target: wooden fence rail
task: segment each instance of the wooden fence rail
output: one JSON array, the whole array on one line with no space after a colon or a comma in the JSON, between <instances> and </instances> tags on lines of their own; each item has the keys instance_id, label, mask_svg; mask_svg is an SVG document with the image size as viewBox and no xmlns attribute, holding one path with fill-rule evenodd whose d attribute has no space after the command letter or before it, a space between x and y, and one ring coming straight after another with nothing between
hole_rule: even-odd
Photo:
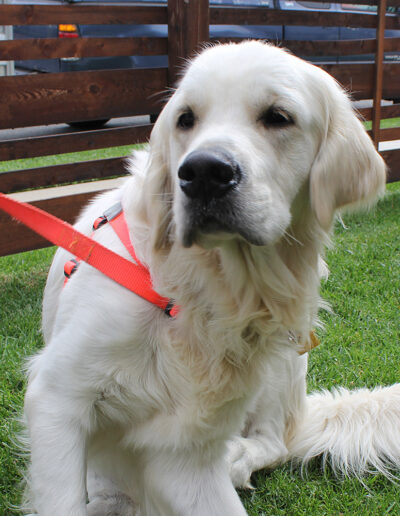
<instances>
[{"instance_id":1,"label":"wooden fence rail","mask_svg":"<svg viewBox=\"0 0 400 516\"><path fill-rule=\"evenodd\" d=\"M210 7L210 24L221 25L281 25L339 27L348 27L377 28L376 17L363 14L323 12L293 11L273 11L263 8L220 7L219 7ZM400 20L396 17L386 19L386 28L395 30L400 28Z\"/></svg>"},{"instance_id":2,"label":"wooden fence rail","mask_svg":"<svg viewBox=\"0 0 400 516\"><path fill-rule=\"evenodd\" d=\"M125 70L113 70L87 71L15 76L1 78L0 129L59 123L112 118L133 115L141 115L160 111L160 97L156 96L164 91L167 83L167 69L127 69Z\"/></svg>"},{"instance_id":3,"label":"wooden fence rail","mask_svg":"<svg viewBox=\"0 0 400 516\"><path fill-rule=\"evenodd\" d=\"M70 24L84 24L86 25L95 24L167 24L167 6L135 5L130 6L96 5L47 5L0 5L0 25L47 25Z\"/></svg>"},{"instance_id":4,"label":"wooden fence rail","mask_svg":"<svg viewBox=\"0 0 400 516\"><path fill-rule=\"evenodd\" d=\"M400 55L400 16L392 13L386 14L386 7L400 8L400 0L353 0L352 4L377 5L377 14L319 11L284 11L262 7L248 7L209 5L207 0L170 0L167 5L0 5L0 25L57 25L62 23L88 25L115 24L153 24L165 26L167 37L122 37L35 38L0 41L0 60L23 60L71 58L138 56L168 56L168 66L158 68L85 71L39 74L0 77L0 161L10 161L10 171L0 173L0 191L18 196L27 196L33 203L66 220L73 221L81 206L98 191L111 184L107 179L125 174L124 157L84 161L78 163L14 170L11 160L31 158L146 142L151 132L151 124L118 127L26 138L2 139L3 130L31 126L152 114L157 114L162 108L165 92L174 85L184 62L205 42L214 40L213 25L263 26L314 26L376 29L376 38L332 41L303 41L286 39L276 42L303 58L323 58L368 55L376 58L367 62L344 62L320 65L347 89L355 100L374 99L373 105L359 110L362 117L372 122L370 133L376 143L400 139L399 126L381 128L381 119L400 118L400 61L385 61L384 54L390 52ZM49 245L42 239L0 212L0 256ZM400 180L400 149L381 151L390 169L389 181ZM399 30L397 37L385 37L385 30ZM221 37L218 42L239 41L237 37ZM58 186L82 181L81 188L75 184L63 189ZM395 101L389 105L381 105L381 99ZM87 183L95 178L101 181Z\"/></svg>"},{"instance_id":5,"label":"wooden fence rail","mask_svg":"<svg viewBox=\"0 0 400 516\"><path fill-rule=\"evenodd\" d=\"M51 38L42 38L30 39L28 44L27 40L0 41L0 54L4 60L28 60L58 58L63 58L115 56L123 56L140 55L144 56L155 55L166 55L168 52L167 38L106 38L83 38L67 38L63 39ZM374 52L373 44L371 52ZM388 45L387 51L391 50ZM370 43L375 43L374 39Z\"/></svg>"}]
</instances>

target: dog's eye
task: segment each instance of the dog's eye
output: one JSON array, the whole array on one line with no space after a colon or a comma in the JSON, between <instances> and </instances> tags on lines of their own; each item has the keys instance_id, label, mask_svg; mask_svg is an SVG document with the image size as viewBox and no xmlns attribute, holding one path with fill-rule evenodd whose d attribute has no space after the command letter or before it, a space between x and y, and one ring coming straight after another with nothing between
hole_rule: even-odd
<instances>
[{"instance_id":1,"label":"dog's eye","mask_svg":"<svg viewBox=\"0 0 400 516\"><path fill-rule=\"evenodd\" d=\"M188 110L181 114L178 119L177 123L177 127L181 129L191 129L194 125L195 121L195 117L193 112L190 108Z\"/></svg>"},{"instance_id":2,"label":"dog's eye","mask_svg":"<svg viewBox=\"0 0 400 516\"><path fill-rule=\"evenodd\" d=\"M294 121L290 114L283 110L279 108L271 107L261 115L259 119L263 125L267 128L280 128L295 124Z\"/></svg>"}]
</instances>

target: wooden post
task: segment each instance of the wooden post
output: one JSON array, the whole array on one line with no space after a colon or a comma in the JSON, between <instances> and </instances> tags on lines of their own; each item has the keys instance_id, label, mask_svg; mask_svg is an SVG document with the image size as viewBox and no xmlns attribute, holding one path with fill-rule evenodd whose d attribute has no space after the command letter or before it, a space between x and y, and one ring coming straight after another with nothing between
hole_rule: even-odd
<instances>
[{"instance_id":1,"label":"wooden post","mask_svg":"<svg viewBox=\"0 0 400 516\"><path fill-rule=\"evenodd\" d=\"M168 0L168 85L171 87L175 86L187 59L194 55L195 52L200 49L200 44L209 41L209 0Z\"/></svg>"},{"instance_id":2,"label":"wooden post","mask_svg":"<svg viewBox=\"0 0 400 516\"><path fill-rule=\"evenodd\" d=\"M381 104L382 97L383 75L384 46L385 42L384 38L386 14L387 0L380 0L378 3L377 28L377 32L376 36L377 42L377 46L375 58L375 75L374 94L372 116L372 138L377 149L378 149L380 138Z\"/></svg>"}]
</instances>

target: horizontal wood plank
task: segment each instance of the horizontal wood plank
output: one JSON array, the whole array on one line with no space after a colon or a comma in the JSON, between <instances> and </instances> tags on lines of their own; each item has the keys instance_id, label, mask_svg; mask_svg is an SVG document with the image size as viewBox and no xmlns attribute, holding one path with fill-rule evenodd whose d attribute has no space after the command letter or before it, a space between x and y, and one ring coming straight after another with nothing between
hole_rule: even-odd
<instances>
[{"instance_id":1,"label":"horizontal wood plank","mask_svg":"<svg viewBox=\"0 0 400 516\"><path fill-rule=\"evenodd\" d=\"M352 0L350 4L368 5L372 5L376 6L379 2L379 0ZM400 0L387 0L387 6L400 6ZM326 3L326 0L316 0L313 2L317 4L320 3Z\"/></svg>"},{"instance_id":2,"label":"horizontal wood plank","mask_svg":"<svg viewBox=\"0 0 400 516\"><path fill-rule=\"evenodd\" d=\"M28 5L0 5L0 25L54 25L71 23L78 24L167 24L167 6L147 5L81 5L77 4L69 5Z\"/></svg>"},{"instance_id":3,"label":"horizontal wood plank","mask_svg":"<svg viewBox=\"0 0 400 516\"><path fill-rule=\"evenodd\" d=\"M126 70L77 72L53 74L17 76L1 78L2 92L2 102L0 106L0 129L46 124L111 118L120 116L139 115L159 112L162 106L160 92L165 91L167 80L167 69L153 69L141 70ZM352 92L355 99L372 98L373 82L375 70L373 64L322 65L322 67ZM400 63L385 63L383 97L389 99L398 98L400 89ZM47 109L50 101L52 109Z\"/></svg>"},{"instance_id":4,"label":"horizontal wood plank","mask_svg":"<svg viewBox=\"0 0 400 516\"><path fill-rule=\"evenodd\" d=\"M350 94L353 99L358 100L372 98L373 94L375 71L375 64L335 65L322 65L321 67L336 79Z\"/></svg>"},{"instance_id":5,"label":"horizontal wood plank","mask_svg":"<svg viewBox=\"0 0 400 516\"><path fill-rule=\"evenodd\" d=\"M167 38L113 38L43 38L0 41L0 55L2 60L14 60L68 58L99 57L103 56L164 55L168 52Z\"/></svg>"},{"instance_id":6,"label":"horizontal wood plank","mask_svg":"<svg viewBox=\"0 0 400 516\"><path fill-rule=\"evenodd\" d=\"M148 141L153 124L145 124L147 125L120 127L90 131L86 131L38 137L31 137L24 139L19 139L0 141L0 161L31 158L36 157L98 149L140 143L144 143Z\"/></svg>"},{"instance_id":7,"label":"horizontal wood plank","mask_svg":"<svg viewBox=\"0 0 400 516\"><path fill-rule=\"evenodd\" d=\"M374 53L376 49L376 40L373 39L369 40L359 40L337 41L316 40L314 41L288 40L283 40L279 42L279 47L287 49L299 56L314 56L319 57L334 56L357 55ZM235 37L227 37L221 38L219 37L214 39L220 43L237 42L245 40L247 38ZM400 48L400 38L397 43ZM393 43L389 45L392 47Z\"/></svg>"},{"instance_id":8,"label":"horizontal wood plank","mask_svg":"<svg viewBox=\"0 0 400 516\"><path fill-rule=\"evenodd\" d=\"M372 54L376 52L376 39L367 39L364 40L318 41L282 40L279 46L288 49L296 55L305 57L312 56L318 57ZM400 38L385 38L385 51L388 52L400 51ZM219 43L223 43L241 41L246 38L228 38L218 38Z\"/></svg>"},{"instance_id":9,"label":"horizontal wood plank","mask_svg":"<svg viewBox=\"0 0 400 516\"><path fill-rule=\"evenodd\" d=\"M322 65L321 68L328 72L350 92L352 97L356 100L363 99L368 99L373 97L373 93L375 73L375 68L374 64L342 64L338 65ZM384 81L383 86L383 98L388 99L394 99L399 97L400 87L400 63L393 64L385 63L383 66Z\"/></svg>"},{"instance_id":10,"label":"horizontal wood plank","mask_svg":"<svg viewBox=\"0 0 400 516\"><path fill-rule=\"evenodd\" d=\"M370 5L378 5L380 0L352 0L350 4ZM400 6L400 0L387 0L387 6L392 6L397 7L395 6ZM326 1L324 0L316 0L318 4L319 3L323 3Z\"/></svg>"},{"instance_id":11,"label":"horizontal wood plank","mask_svg":"<svg viewBox=\"0 0 400 516\"><path fill-rule=\"evenodd\" d=\"M0 41L0 55L2 60L48 59L72 57L81 58L86 57L148 55L166 55L168 51L167 38L63 38L59 39L53 38L38 38L31 39ZM283 40L279 46L289 49L297 55L322 57L373 54L376 50L376 39L367 39L366 40L314 41ZM391 52L400 51L400 38L385 38L385 52ZM224 38L215 38L221 43L242 41L247 38L226 37Z\"/></svg>"},{"instance_id":12,"label":"horizontal wood plank","mask_svg":"<svg viewBox=\"0 0 400 516\"><path fill-rule=\"evenodd\" d=\"M106 119L122 116L140 115L159 112L162 105L160 92L165 91L167 83L167 69L128 69L126 70L70 72L6 77L1 78L0 129L22 127L47 124Z\"/></svg>"},{"instance_id":13,"label":"horizontal wood plank","mask_svg":"<svg viewBox=\"0 0 400 516\"><path fill-rule=\"evenodd\" d=\"M49 242L25 226L17 222L0 210L0 256L3 256L53 245ZM61 197L32 203L34 205L72 224L82 208L97 193L91 192L77 195Z\"/></svg>"},{"instance_id":14,"label":"horizontal wood plank","mask_svg":"<svg viewBox=\"0 0 400 516\"><path fill-rule=\"evenodd\" d=\"M379 135L380 137L379 141L382 142L387 142L395 140L400 140L400 127L395 127L393 128L384 128L380 129ZM373 134L372 130L368 130L367 132L371 137L372 139L373 135Z\"/></svg>"},{"instance_id":15,"label":"horizontal wood plank","mask_svg":"<svg viewBox=\"0 0 400 516\"><path fill-rule=\"evenodd\" d=\"M386 128L380 129L380 141L387 141L400 140L400 127L394 127L392 128Z\"/></svg>"},{"instance_id":16,"label":"horizontal wood plank","mask_svg":"<svg viewBox=\"0 0 400 516\"><path fill-rule=\"evenodd\" d=\"M382 151L381 154L385 161L387 165L389 170L388 177L388 183L393 182L400 181L400 149Z\"/></svg>"},{"instance_id":17,"label":"horizontal wood plank","mask_svg":"<svg viewBox=\"0 0 400 516\"><path fill-rule=\"evenodd\" d=\"M90 179L106 178L124 175L128 173L126 169L126 158L123 157L119 158L112 158L59 165L1 173L0 176L0 191L3 193L11 193L23 190L63 184L78 181L86 181Z\"/></svg>"},{"instance_id":18,"label":"horizontal wood plank","mask_svg":"<svg viewBox=\"0 0 400 516\"><path fill-rule=\"evenodd\" d=\"M388 118L400 117L400 103L384 106L381 107L381 115L382 119ZM372 120L372 108L361 108L357 110L363 119L367 120ZM400 95L397 97L400 98Z\"/></svg>"},{"instance_id":19,"label":"horizontal wood plank","mask_svg":"<svg viewBox=\"0 0 400 516\"><path fill-rule=\"evenodd\" d=\"M307 11L282 11L267 9L260 7L253 8L210 6L210 24L233 25L287 25L306 26L351 27L376 28L377 22L377 16L369 14L339 13L333 12ZM386 29L400 29L400 16L386 16Z\"/></svg>"},{"instance_id":20,"label":"horizontal wood plank","mask_svg":"<svg viewBox=\"0 0 400 516\"><path fill-rule=\"evenodd\" d=\"M73 5L0 5L0 25L56 25L60 23L96 24L167 24L167 6L145 5L127 6L81 5L75 4ZM364 27L376 27L376 20L374 15L366 14L342 13L311 11L280 11L257 7L253 8L210 6L210 24L236 24L261 25L265 24L274 25L306 25ZM397 16L388 16L386 23L387 29L398 29L400 24Z\"/></svg>"},{"instance_id":21,"label":"horizontal wood plank","mask_svg":"<svg viewBox=\"0 0 400 516\"><path fill-rule=\"evenodd\" d=\"M329 56L346 56L353 55L374 54L376 51L376 39L366 39L364 40L353 40L331 41L282 41L282 46L290 50L297 55L322 57ZM385 52L391 52L400 51L400 38L386 38L384 42L384 48Z\"/></svg>"}]
</instances>

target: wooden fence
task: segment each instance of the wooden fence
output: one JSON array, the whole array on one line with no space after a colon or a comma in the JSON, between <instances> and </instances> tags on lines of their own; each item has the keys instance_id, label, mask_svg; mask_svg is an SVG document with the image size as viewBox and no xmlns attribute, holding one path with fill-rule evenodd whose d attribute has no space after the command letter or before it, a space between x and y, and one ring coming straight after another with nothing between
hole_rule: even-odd
<instances>
[{"instance_id":1,"label":"wooden fence","mask_svg":"<svg viewBox=\"0 0 400 516\"><path fill-rule=\"evenodd\" d=\"M284 25L377 28L376 39L340 41L285 41L278 42L301 57L370 54L375 54L375 63L331 64L321 66L351 92L354 99L374 99L373 107L360 110L362 117L372 121L371 135L377 147L379 142L400 139L400 128L380 128L380 119L400 117L400 62L385 62L383 52L400 51L400 38L384 38L384 29L400 30L400 16L385 15L387 6L400 6L400 0L352 0L353 4L378 5L377 15L365 14L302 11L284 11L259 7L238 7L208 6L208 0L170 0L167 5L4 5L0 5L0 25L117 24L160 24L168 26L168 38L117 38L29 39L0 42L0 60L13 60L97 56L168 55L168 68L86 71L0 77L0 129L158 113L162 106L159 94L175 83L180 65L198 48L200 43L209 40L209 25ZM28 195L34 204L68 221L73 221L80 207L105 184L101 181L77 188L76 184L64 189L42 189L46 187L124 175L124 158L120 157L0 173L0 191L9 194L33 189ZM0 161L28 158L145 142L149 138L151 123L139 126L129 126L81 132L72 131L66 134L0 141ZM0 212L0 256L50 245L46 241ZM390 168L389 181L400 180L400 149L381 152ZM382 99L398 99L394 104L380 107Z\"/></svg>"}]
</instances>

